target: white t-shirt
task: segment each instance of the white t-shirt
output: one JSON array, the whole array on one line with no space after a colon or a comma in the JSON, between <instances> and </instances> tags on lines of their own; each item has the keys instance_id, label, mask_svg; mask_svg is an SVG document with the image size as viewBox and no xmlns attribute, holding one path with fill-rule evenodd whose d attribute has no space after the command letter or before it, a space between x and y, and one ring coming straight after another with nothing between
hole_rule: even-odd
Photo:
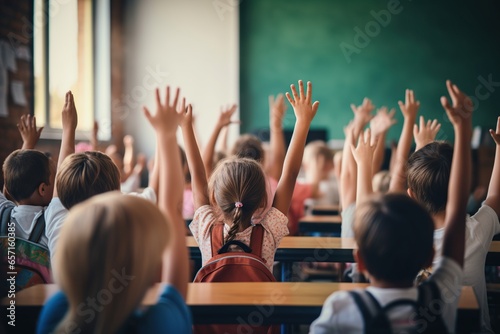
<instances>
[{"instance_id":1,"label":"white t-shirt","mask_svg":"<svg viewBox=\"0 0 500 334\"><path fill-rule=\"evenodd\" d=\"M17 206L12 202L7 199L1 191L0 194L0 211L9 206L15 206L12 211L11 213L11 217L15 222L15 236L25 239L29 239L29 237L32 232L36 222L44 211L45 219L47 222L47 213L46 208L40 206L24 205ZM48 238L45 230L39 242L40 245L48 246Z\"/></svg>"},{"instance_id":2,"label":"white t-shirt","mask_svg":"<svg viewBox=\"0 0 500 334\"><path fill-rule=\"evenodd\" d=\"M486 284L484 273L485 260L493 237L496 234L500 233L500 225L498 217L495 211L490 207L483 204L476 214L471 217L468 216L466 220L466 231L463 276L464 285L472 286L478 299L482 314L481 323L483 331L492 332L490 322L487 299ZM441 256L444 233L444 228L434 230L434 245L436 253L433 263L435 267Z\"/></svg>"},{"instance_id":3,"label":"white t-shirt","mask_svg":"<svg viewBox=\"0 0 500 334\"><path fill-rule=\"evenodd\" d=\"M353 224L356 206L356 202L352 203L342 210L341 215L342 219L341 232L341 237L344 238L353 238L354 236L353 228Z\"/></svg>"},{"instance_id":4,"label":"white t-shirt","mask_svg":"<svg viewBox=\"0 0 500 334\"><path fill-rule=\"evenodd\" d=\"M364 330L364 321L358 307L347 291L340 291L334 293L328 297L323 306L322 311L318 319L313 322L310 328L310 333L316 334L325 333L333 334L336 333L362 333ZM434 281L439 288L443 307L441 316L449 332L454 332L455 328L456 314L462 283L462 269L456 262L448 258L444 258L430 279ZM393 301L400 299L410 299L416 301L418 297L418 291L416 287L404 288L386 288L368 287L367 289L383 307ZM415 318L414 309L410 306L405 306L391 311L391 322L405 323ZM432 309L429 308L428 313L432 316Z\"/></svg>"},{"instance_id":5,"label":"white t-shirt","mask_svg":"<svg viewBox=\"0 0 500 334\"><path fill-rule=\"evenodd\" d=\"M265 231L264 234L262 249L262 257L266 262L267 267L272 271L275 253L283 237L290 233L287 226L288 218L284 214L272 206L260 222ZM202 265L206 264L212 256L210 228L213 224L217 222L213 207L209 205L204 205L197 209L193 219L189 227L193 235L199 246L202 256ZM235 239L249 245L253 225L235 235ZM228 225L224 223L224 238L230 230Z\"/></svg>"},{"instance_id":6,"label":"white t-shirt","mask_svg":"<svg viewBox=\"0 0 500 334\"><path fill-rule=\"evenodd\" d=\"M58 197L52 199L52 200L47 208L46 215L46 233L48 237L49 241L49 249L51 257L51 261L53 265L53 258L56 250L56 246L59 235L65 219L67 215L68 211L63 205ZM131 193L129 194L141 197L154 203L156 203L157 199L156 194L153 188L148 187L143 190L143 193Z\"/></svg>"}]
</instances>

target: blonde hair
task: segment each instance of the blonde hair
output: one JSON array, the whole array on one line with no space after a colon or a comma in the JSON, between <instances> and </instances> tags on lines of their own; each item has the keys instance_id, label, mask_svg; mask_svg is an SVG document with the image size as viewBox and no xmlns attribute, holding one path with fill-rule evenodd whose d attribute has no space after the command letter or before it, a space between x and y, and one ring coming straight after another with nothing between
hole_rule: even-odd
<instances>
[{"instance_id":1,"label":"blonde hair","mask_svg":"<svg viewBox=\"0 0 500 334\"><path fill-rule=\"evenodd\" d=\"M230 158L220 162L210 178L209 185L209 189L210 199L212 206L216 207L225 222L231 222L232 224L225 241L233 240L240 227L245 227L250 224L252 216L256 210L264 206L267 202L267 197L265 176L262 168L260 164L254 160L246 158ZM241 207L235 203L242 203Z\"/></svg>"},{"instance_id":2,"label":"blonde hair","mask_svg":"<svg viewBox=\"0 0 500 334\"><path fill-rule=\"evenodd\" d=\"M311 161L316 159L320 156L323 156L325 159L325 161L331 161L333 164L333 159L334 155L332 150L327 146L325 142L320 140L316 140L308 143L305 147L303 157L303 162Z\"/></svg>"},{"instance_id":3,"label":"blonde hair","mask_svg":"<svg viewBox=\"0 0 500 334\"><path fill-rule=\"evenodd\" d=\"M60 167L56 177L56 184L58 195L63 205L68 209L77 204L95 195L106 192L120 189L120 172L109 156L100 152L93 151L69 155L63 162Z\"/></svg>"},{"instance_id":4,"label":"blonde hair","mask_svg":"<svg viewBox=\"0 0 500 334\"><path fill-rule=\"evenodd\" d=\"M55 333L64 333L70 326L80 328L83 333L114 333L124 324L127 318L141 302L147 290L158 278L161 271L162 255L170 240L170 233L165 217L154 204L138 197L114 192L96 196L89 200L74 207L70 212L65 222L58 245L58 251L55 255L54 277L69 300L69 311L56 329ZM88 298L95 298L100 304L102 310L93 309L87 305ZM88 311L97 310L92 318L88 318ZM89 310L82 312L82 305L86 305Z\"/></svg>"}]
</instances>

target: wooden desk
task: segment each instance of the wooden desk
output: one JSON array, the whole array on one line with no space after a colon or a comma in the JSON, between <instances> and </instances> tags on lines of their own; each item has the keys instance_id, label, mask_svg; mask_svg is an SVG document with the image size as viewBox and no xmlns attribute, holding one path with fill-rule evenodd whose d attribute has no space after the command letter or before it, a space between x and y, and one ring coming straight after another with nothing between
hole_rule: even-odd
<instances>
[{"instance_id":1,"label":"wooden desk","mask_svg":"<svg viewBox=\"0 0 500 334\"><path fill-rule=\"evenodd\" d=\"M318 317L325 299L332 293L336 291L363 288L368 284L336 283L315 283L296 282L292 283L189 283L187 302L193 315L193 321L197 324L220 323L245 323L260 321L264 324L309 324ZM18 292L16 296L16 326L21 323L31 328L33 332L37 317L43 305L59 288L54 284L48 285L38 285ZM471 287L463 287L460 299L457 320L457 329L479 330L479 307L473 291ZM158 294L161 289L161 284L157 284L149 290L143 301L143 305L150 305L156 303ZM2 304L4 311L9 302L9 299L3 299Z\"/></svg>"},{"instance_id":2,"label":"wooden desk","mask_svg":"<svg viewBox=\"0 0 500 334\"><path fill-rule=\"evenodd\" d=\"M354 262L353 250L356 246L353 238L321 237L284 237L280 244L275 256L275 261L294 262ZM191 260L201 260L201 253L194 237L186 237L187 246L188 246Z\"/></svg>"},{"instance_id":3,"label":"wooden desk","mask_svg":"<svg viewBox=\"0 0 500 334\"><path fill-rule=\"evenodd\" d=\"M341 231L341 225L342 221L341 216L337 215L308 215L303 217L299 221L299 233L312 233L316 232L323 233L332 233L340 235Z\"/></svg>"}]
</instances>

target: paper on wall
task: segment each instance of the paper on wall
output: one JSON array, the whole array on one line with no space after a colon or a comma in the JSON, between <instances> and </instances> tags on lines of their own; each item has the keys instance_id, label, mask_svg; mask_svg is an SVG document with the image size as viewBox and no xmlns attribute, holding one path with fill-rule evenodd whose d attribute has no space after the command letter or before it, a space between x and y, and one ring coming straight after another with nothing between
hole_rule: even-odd
<instances>
[{"instance_id":1,"label":"paper on wall","mask_svg":"<svg viewBox=\"0 0 500 334\"><path fill-rule=\"evenodd\" d=\"M4 41L0 41L0 51L1 51L0 55L2 58L2 67L7 69L13 72L17 72L16 56L15 52L11 45L8 42Z\"/></svg>"},{"instance_id":2,"label":"paper on wall","mask_svg":"<svg viewBox=\"0 0 500 334\"><path fill-rule=\"evenodd\" d=\"M11 91L13 100L15 104L22 106L26 106L27 104L27 100L24 91L24 83L21 81L12 80L11 85Z\"/></svg>"},{"instance_id":3,"label":"paper on wall","mask_svg":"<svg viewBox=\"0 0 500 334\"><path fill-rule=\"evenodd\" d=\"M28 47L23 45L20 45L15 49L15 53L18 59L29 61L31 60L31 56Z\"/></svg>"}]
</instances>

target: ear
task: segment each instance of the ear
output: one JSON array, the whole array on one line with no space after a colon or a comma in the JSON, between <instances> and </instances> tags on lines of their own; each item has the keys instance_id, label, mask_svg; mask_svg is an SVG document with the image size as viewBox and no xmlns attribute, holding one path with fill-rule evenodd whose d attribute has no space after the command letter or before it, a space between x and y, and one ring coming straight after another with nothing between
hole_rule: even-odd
<instances>
[{"instance_id":1,"label":"ear","mask_svg":"<svg viewBox=\"0 0 500 334\"><path fill-rule=\"evenodd\" d=\"M415 199L415 198L414 194L410 188L408 188L407 191L407 193L410 198Z\"/></svg>"},{"instance_id":2,"label":"ear","mask_svg":"<svg viewBox=\"0 0 500 334\"><path fill-rule=\"evenodd\" d=\"M435 249L433 245L432 250L432 252L430 257L425 263L425 267L423 268L427 268L432 267L433 263L433 261L435 254Z\"/></svg>"},{"instance_id":3,"label":"ear","mask_svg":"<svg viewBox=\"0 0 500 334\"><path fill-rule=\"evenodd\" d=\"M363 272L362 273L366 272L366 268L363 257L361 255L358 251L358 249L353 249L353 256L355 260L356 264L357 262L359 272Z\"/></svg>"},{"instance_id":4,"label":"ear","mask_svg":"<svg viewBox=\"0 0 500 334\"><path fill-rule=\"evenodd\" d=\"M47 184L42 182L38 187L38 194L43 197L45 193L48 189L48 188Z\"/></svg>"}]
</instances>

